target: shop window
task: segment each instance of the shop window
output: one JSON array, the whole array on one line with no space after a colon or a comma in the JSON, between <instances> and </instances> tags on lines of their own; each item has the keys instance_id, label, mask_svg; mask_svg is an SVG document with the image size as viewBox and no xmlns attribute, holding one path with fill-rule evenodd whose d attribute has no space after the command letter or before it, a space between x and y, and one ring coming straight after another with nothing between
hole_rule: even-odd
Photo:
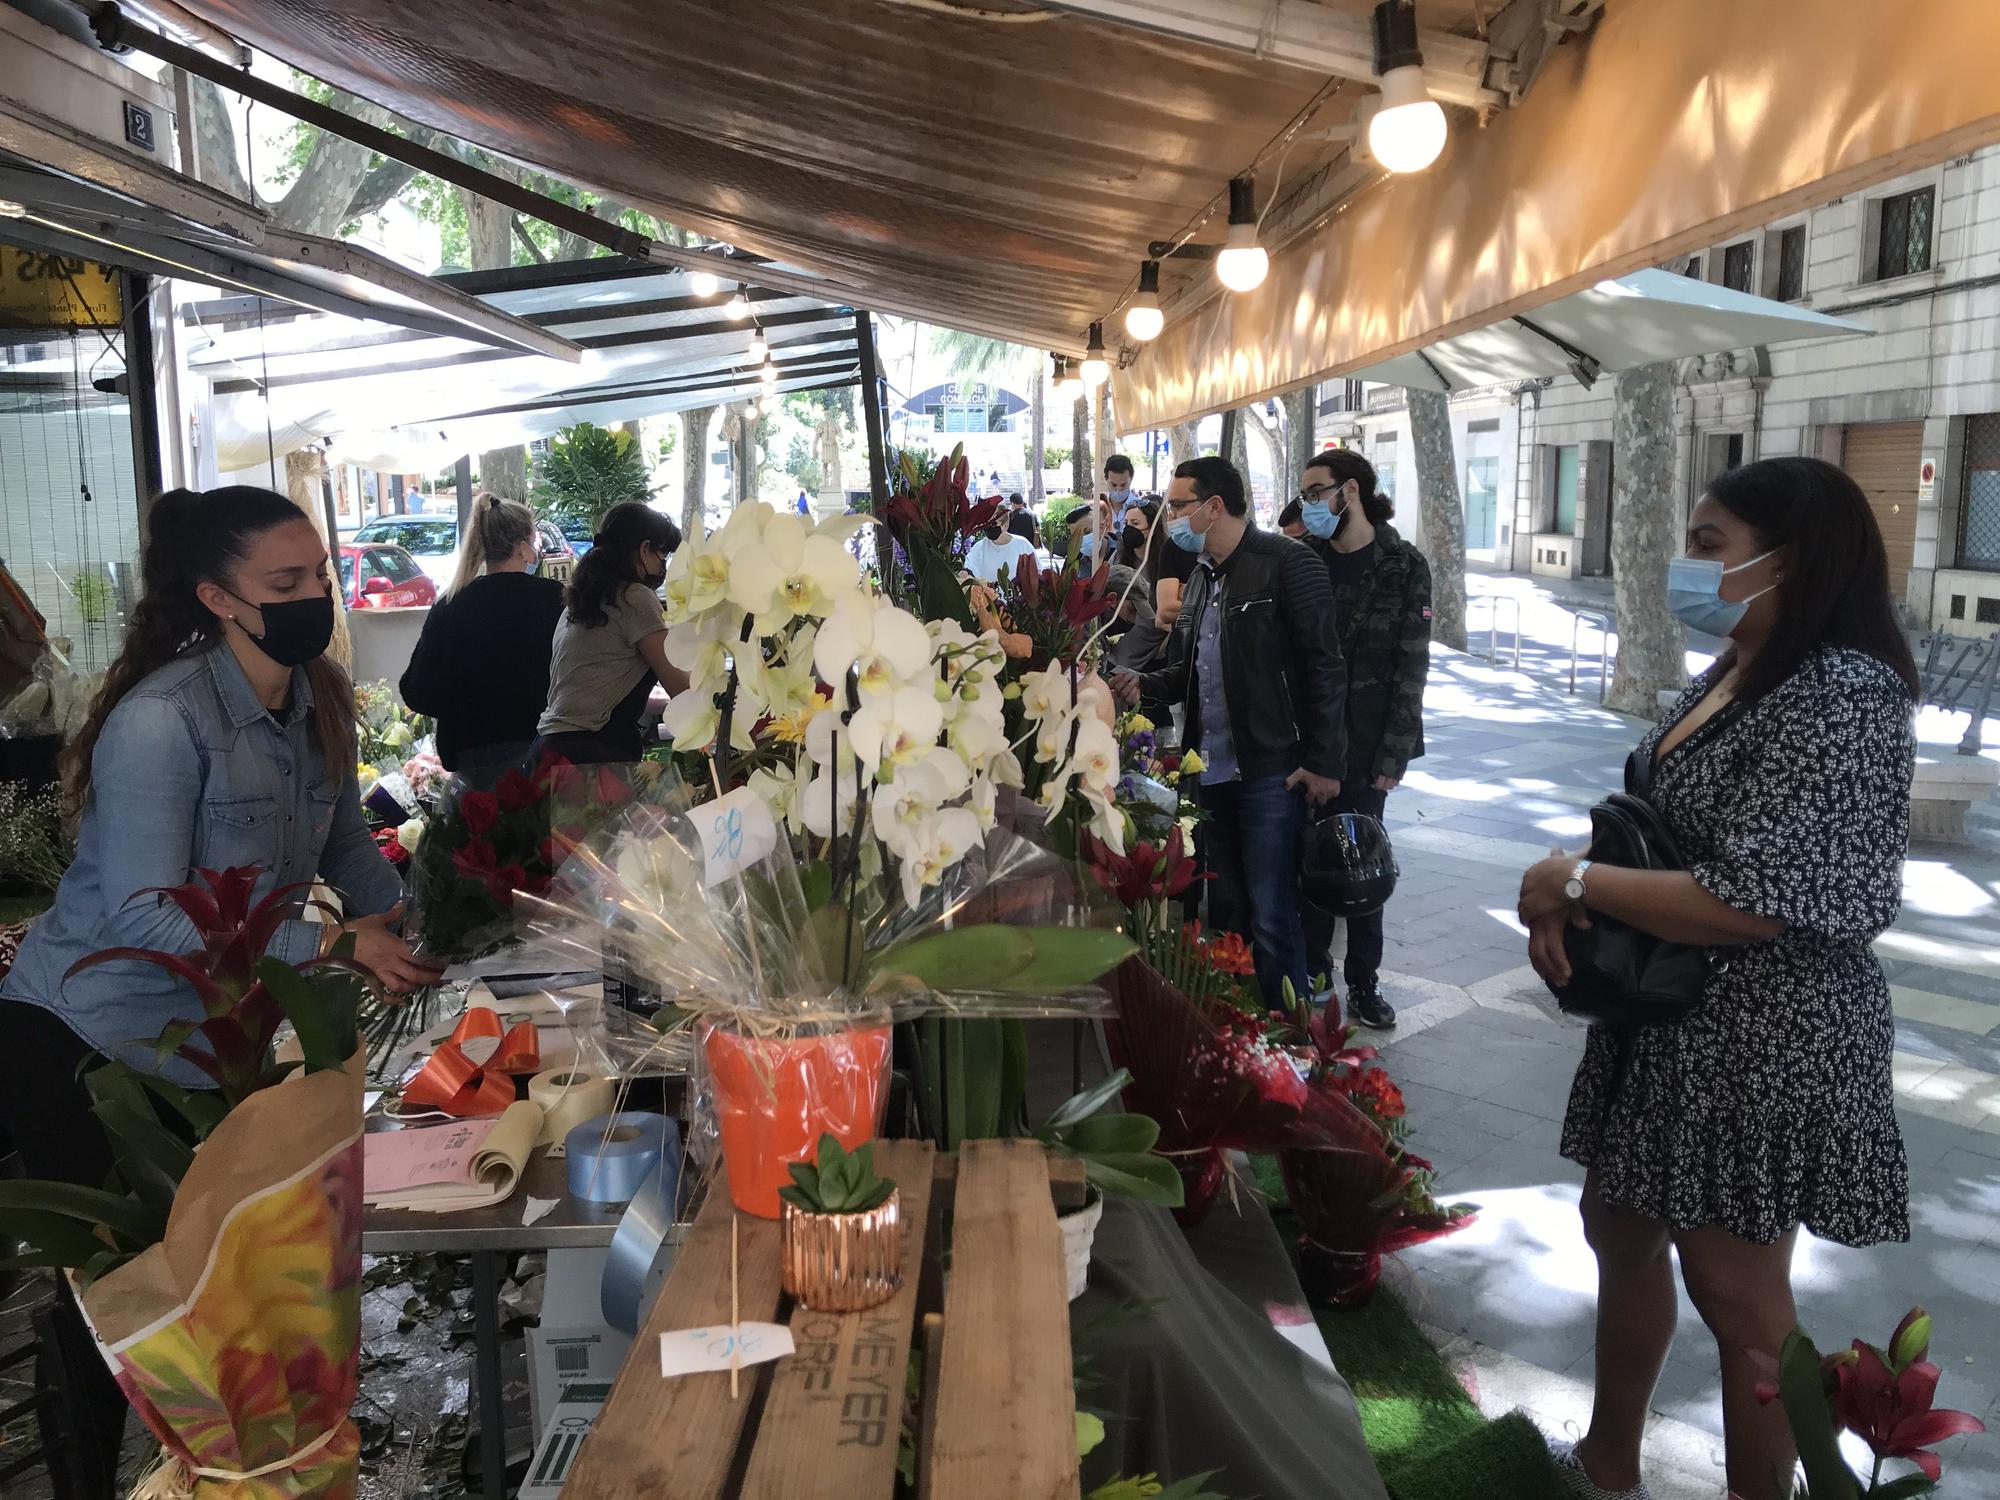
<instances>
[{"instance_id":1,"label":"shop window","mask_svg":"<svg viewBox=\"0 0 2000 1500\"><path fill-rule=\"evenodd\" d=\"M1376 438L1371 461L1376 471L1378 492L1391 501L1395 499L1398 464L1398 450L1395 434L1383 434Z\"/></svg>"},{"instance_id":2,"label":"shop window","mask_svg":"<svg viewBox=\"0 0 2000 1500\"><path fill-rule=\"evenodd\" d=\"M1577 531L1581 448L1572 444L1558 449L1556 462L1553 530L1557 533L1574 536Z\"/></svg>"},{"instance_id":3,"label":"shop window","mask_svg":"<svg viewBox=\"0 0 2000 1500\"><path fill-rule=\"evenodd\" d=\"M1805 225L1794 225L1781 230L1778 235L1775 295L1777 300L1789 302L1801 300L1805 296L1807 232Z\"/></svg>"},{"instance_id":4,"label":"shop window","mask_svg":"<svg viewBox=\"0 0 2000 1500\"><path fill-rule=\"evenodd\" d=\"M1976 604L1976 622L1982 624L2000 625L2000 598L1981 597Z\"/></svg>"},{"instance_id":5,"label":"shop window","mask_svg":"<svg viewBox=\"0 0 2000 1500\"><path fill-rule=\"evenodd\" d=\"M1722 252L1722 283L1726 288L1748 294L1753 291L1754 260L1754 241L1745 240L1725 247Z\"/></svg>"},{"instance_id":6,"label":"shop window","mask_svg":"<svg viewBox=\"0 0 2000 1500\"><path fill-rule=\"evenodd\" d=\"M1967 419L1963 468L1964 482L1959 554L1961 567L2000 571L2000 415L1980 415Z\"/></svg>"}]
</instances>

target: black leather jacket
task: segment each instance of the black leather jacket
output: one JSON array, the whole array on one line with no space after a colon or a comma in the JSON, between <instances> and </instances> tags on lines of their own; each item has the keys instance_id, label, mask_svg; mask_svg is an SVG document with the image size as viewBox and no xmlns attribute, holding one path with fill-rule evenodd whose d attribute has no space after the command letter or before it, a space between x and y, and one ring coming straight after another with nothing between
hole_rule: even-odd
<instances>
[{"instance_id":1,"label":"black leather jacket","mask_svg":"<svg viewBox=\"0 0 2000 1500\"><path fill-rule=\"evenodd\" d=\"M1252 526L1220 570L1223 616L1220 632L1223 695L1228 708L1234 754L1242 777L1289 773L1299 767L1336 780L1346 771L1345 672L1334 621L1331 586L1323 562L1303 543ZM1187 746L1198 749L1202 735L1194 667L1200 621L1211 604L1211 572L1203 565L1190 576L1163 668L1139 675L1146 694L1185 704Z\"/></svg>"}]
</instances>

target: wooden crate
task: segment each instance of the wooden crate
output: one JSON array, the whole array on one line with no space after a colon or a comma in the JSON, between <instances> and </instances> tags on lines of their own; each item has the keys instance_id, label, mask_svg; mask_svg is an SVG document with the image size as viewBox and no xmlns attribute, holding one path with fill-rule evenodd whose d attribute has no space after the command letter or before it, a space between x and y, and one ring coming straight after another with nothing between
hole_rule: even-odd
<instances>
[{"instance_id":1,"label":"wooden crate","mask_svg":"<svg viewBox=\"0 0 2000 1500\"><path fill-rule=\"evenodd\" d=\"M1032 1141L968 1143L961 1159L939 1158L925 1142L881 1142L876 1149L878 1169L899 1183L906 1284L887 1304L860 1314L825 1314L794 1306L781 1292L777 1223L738 1215L741 1318L788 1323L798 1349L794 1356L741 1371L741 1398L732 1401L726 1372L663 1379L656 1365L661 1332L728 1322L731 1203L717 1180L566 1484L564 1500L800 1500L888 1500L893 1491L908 1361L921 1313L928 1313L934 1378L927 1383L919 1458L922 1493L939 1497L994 1492L994 1475L1006 1473L1009 1496L1074 1499L1078 1491L1067 1298L1048 1156ZM938 1284L938 1230L948 1209L955 1215L953 1259L941 1322L926 1301ZM1061 1197L1076 1197L1079 1168L1060 1158L1053 1163Z\"/></svg>"}]
</instances>

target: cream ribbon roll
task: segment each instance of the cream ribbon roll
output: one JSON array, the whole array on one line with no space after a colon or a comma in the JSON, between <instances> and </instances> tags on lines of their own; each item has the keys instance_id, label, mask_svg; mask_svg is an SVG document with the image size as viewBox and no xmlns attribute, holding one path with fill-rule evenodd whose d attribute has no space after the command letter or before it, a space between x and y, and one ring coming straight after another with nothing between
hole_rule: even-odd
<instances>
[{"instance_id":1,"label":"cream ribbon roll","mask_svg":"<svg viewBox=\"0 0 2000 1500\"><path fill-rule=\"evenodd\" d=\"M569 1131L583 1122L611 1113L615 1109L616 1091L613 1081L571 1068L548 1070L536 1075L529 1084L529 1099L543 1109L544 1121L537 1145L554 1145L558 1155Z\"/></svg>"}]
</instances>

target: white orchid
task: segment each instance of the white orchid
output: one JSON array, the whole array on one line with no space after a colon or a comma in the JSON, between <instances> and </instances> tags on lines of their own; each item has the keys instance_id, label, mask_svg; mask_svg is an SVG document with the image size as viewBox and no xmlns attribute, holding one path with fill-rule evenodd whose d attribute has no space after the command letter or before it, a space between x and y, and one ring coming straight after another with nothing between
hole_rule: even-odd
<instances>
[{"instance_id":1,"label":"white orchid","mask_svg":"<svg viewBox=\"0 0 2000 1500\"><path fill-rule=\"evenodd\" d=\"M914 907L921 901L923 888L941 883L946 873L983 840L977 816L968 808L946 808L925 821L915 833L913 850L900 859L900 875L906 902Z\"/></svg>"},{"instance_id":2,"label":"white orchid","mask_svg":"<svg viewBox=\"0 0 2000 1500\"><path fill-rule=\"evenodd\" d=\"M1074 778L1087 790L1108 791L1116 786L1120 776L1120 759L1118 741L1113 730L1094 717L1086 717L1077 721L1075 746L1062 774L1066 778Z\"/></svg>"},{"instance_id":3,"label":"white orchid","mask_svg":"<svg viewBox=\"0 0 2000 1500\"><path fill-rule=\"evenodd\" d=\"M813 660L822 680L838 688L851 668L857 673L860 693L864 700L892 693L903 685L928 674L931 662L931 639L923 624L905 610L885 601L858 593L846 596L817 631Z\"/></svg>"},{"instance_id":4,"label":"white orchid","mask_svg":"<svg viewBox=\"0 0 2000 1500\"><path fill-rule=\"evenodd\" d=\"M912 765L937 743L943 722L942 707L928 686L899 687L894 693L865 700L849 724L854 751L866 765L899 768Z\"/></svg>"},{"instance_id":5,"label":"white orchid","mask_svg":"<svg viewBox=\"0 0 2000 1500\"><path fill-rule=\"evenodd\" d=\"M997 784L991 777L980 776L973 779L966 806L975 816L982 834L991 833L997 824Z\"/></svg>"},{"instance_id":6,"label":"white orchid","mask_svg":"<svg viewBox=\"0 0 2000 1500\"><path fill-rule=\"evenodd\" d=\"M817 770L806 786L801 799L801 814L805 828L822 839L832 836L833 767ZM850 830L850 822L859 793L859 778L851 761L844 757L838 773L840 831L844 835Z\"/></svg>"},{"instance_id":7,"label":"white orchid","mask_svg":"<svg viewBox=\"0 0 2000 1500\"><path fill-rule=\"evenodd\" d=\"M692 856L672 835L663 833L649 838L628 834L621 842L615 860L615 871L625 898L643 910L665 911L698 886L700 872Z\"/></svg>"},{"instance_id":8,"label":"white orchid","mask_svg":"<svg viewBox=\"0 0 2000 1500\"><path fill-rule=\"evenodd\" d=\"M671 625L699 618L723 602L727 596L729 577L729 559L708 541L689 539L677 550L668 567L665 582L666 618Z\"/></svg>"},{"instance_id":9,"label":"white orchid","mask_svg":"<svg viewBox=\"0 0 2000 1500\"><path fill-rule=\"evenodd\" d=\"M715 691L691 687L669 699L661 719L661 736L671 739L675 751L686 752L706 750L712 745L720 728L720 708ZM755 746L750 730L760 715L740 695L732 720L730 738L732 748L746 752Z\"/></svg>"},{"instance_id":10,"label":"white orchid","mask_svg":"<svg viewBox=\"0 0 2000 1500\"><path fill-rule=\"evenodd\" d=\"M739 553L733 561L728 594L734 604L758 617L761 631L766 634L801 616L822 616L830 612L838 601L859 588L857 561L832 537L812 533L797 515L774 515L765 526L758 546Z\"/></svg>"},{"instance_id":11,"label":"white orchid","mask_svg":"<svg viewBox=\"0 0 2000 1500\"><path fill-rule=\"evenodd\" d=\"M901 768L891 781L878 785L874 792L871 815L876 835L895 854L904 858L914 851L913 840L921 827L944 807L965 793L971 778L963 762L949 750L934 747L908 766Z\"/></svg>"},{"instance_id":12,"label":"white orchid","mask_svg":"<svg viewBox=\"0 0 2000 1500\"><path fill-rule=\"evenodd\" d=\"M736 611L711 611L698 618L686 620L669 627L663 644L668 661L689 675L691 688L714 687L726 677L730 651L740 632L740 616Z\"/></svg>"},{"instance_id":13,"label":"white orchid","mask_svg":"<svg viewBox=\"0 0 2000 1500\"><path fill-rule=\"evenodd\" d=\"M773 819L787 825L795 835L804 827L802 790L797 767L781 762L772 768L760 768L752 772L746 783L771 812Z\"/></svg>"},{"instance_id":14,"label":"white orchid","mask_svg":"<svg viewBox=\"0 0 2000 1500\"><path fill-rule=\"evenodd\" d=\"M723 526L708 539L710 546L733 566L746 552L760 545L766 528L779 515L774 508L762 502L745 502L736 506Z\"/></svg>"},{"instance_id":15,"label":"white orchid","mask_svg":"<svg viewBox=\"0 0 2000 1500\"><path fill-rule=\"evenodd\" d=\"M1031 720L1044 720L1053 715L1067 715L1076 705L1077 698L1068 670L1058 661L1053 661L1039 671L1026 674L1020 679L1022 709Z\"/></svg>"}]
</instances>

